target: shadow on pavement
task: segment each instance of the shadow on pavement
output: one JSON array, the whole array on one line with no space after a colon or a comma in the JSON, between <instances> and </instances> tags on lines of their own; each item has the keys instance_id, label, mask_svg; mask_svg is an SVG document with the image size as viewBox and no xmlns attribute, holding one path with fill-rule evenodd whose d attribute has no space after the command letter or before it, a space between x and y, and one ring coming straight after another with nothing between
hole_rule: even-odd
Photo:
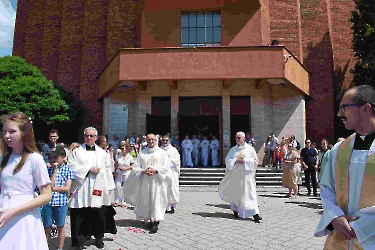
<instances>
[{"instance_id":1,"label":"shadow on pavement","mask_svg":"<svg viewBox=\"0 0 375 250\"><path fill-rule=\"evenodd\" d=\"M55 237L49 237L48 241L49 249L57 249L58 243L58 238L57 236ZM71 246L71 237L67 237L67 235L64 240L64 248L72 247Z\"/></svg>"},{"instance_id":2,"label":"shadow on pavement","mask_svg":"<svg viewBox=\"0 0 375 250\"><path fill-rule=\"evenodd\" d=\"M310 208L315 209L322 209L322 205L317 203L311 203L303 201L288 201L284 203L294 204L298 205L298 206Z\"/></svg>"},{"instance_id":3,"label":"shadow on pavement","mask_svg":"<svg viewBox=\"0 0 375 250\"><path fill-rule=\"evenodd\" d=\"M116 226L119 227L133 227L142 229L147 230L149 229L149 224L150 223L141 221L130 219L119 219L121 220L116 220Z\"/></svg>"},{"instance_id":4,"label":"shadow on pavement","mask_svg":"<svg viewBox=\"0 0 375 250\"><path fill-rule=\"evenodd\" d=\"M211 206L219 208L228 209L230 209L230 204L206 204L207 206Z\"/></svg>"},{"instance_id":5,"label":"shadow on pavement","mask_svg":"<svg viewBox=\"0 0 375 250\"><path fill-rule=\"evenodd\" d=\"M193 213L191 214L202 216L200 217L209 218L221 218L235 220L246 220L253 221L255 223L253 219L251 218L245 218L247 219L239 218L234 218L234 215L231 213L227 213L215 212L211 213L203 212L196 212L198 213Z\"/></svg>"}]
</instances>

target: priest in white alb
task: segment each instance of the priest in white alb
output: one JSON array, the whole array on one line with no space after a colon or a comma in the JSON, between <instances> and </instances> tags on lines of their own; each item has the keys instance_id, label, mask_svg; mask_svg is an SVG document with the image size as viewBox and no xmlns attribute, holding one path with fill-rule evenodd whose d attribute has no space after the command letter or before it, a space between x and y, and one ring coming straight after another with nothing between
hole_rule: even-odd
<instances>
[{"instance_id":1,"label":"priest in white alb","mask_svg":"<svg viewBox=\"0 0 375 250\"><path fill-rule=\"evenodd\" d=\"M198 137L195 135L193 135L193 137L191 141L193 145L192 158L194 166L198 166L199 162L199 156L200 140L196 138Z\"/></svg>"},{"instance_id":2,"label":"priest in white alb","mask_svg":"<svg viewBox=\"0 0 375 250\"><path fill-rule=\"evenodd\" d=\"M212 139L210 143L211 152L212 166L218 166L220 164L219 161L219 142L215 136L212 136Z\"/></svg>"},{"instance_id":3,"label":"priest in white alb","mask_svg":"<svg viewBox=\"0 0 375 250\"><path fill-rule=\"evenodd\" d=\"M368 85L364 85L349 89L345 93L340 104L338 114L345 126L349 130L355 130L356 132L345 140L336 144L331 151L325 164L320 184L321 191L320 193L323 209L323 215L314 236L328 236L324 248L328 250L375 249L375 133L375 91L374 87Z\"/></svg>"},{"instance_id":4,"label":"priest in white alb","mask_svg":"<svg viewBox=\"0 0 375 250\"><path fill-rule=\"evenodd\" d=\"M70 189L70 198L69 202L71 227L72 246L78 249L83 249L83 243L93 235L95 238L95 245L100 249L104 247L103 239L106 228L106 218L107 206L111 206L110 195L110 190L114 189L115 187L112 175L111 162L109 154L94 143L97 138L97 131L94 127L89 127L84 130L84 137L85 143L80 147L74 150L68 159L68 165L73 170L75 178Z\"/></svg>"},{"instance_id":5,"label":"priest in white alb","mask_svg":"<svg viewBox=\"0 0 375 250\"><path fill-rule=\"evenodd\" d=\"M166 179L170 169L170 162L167 155L163 149L155 146L156 142L156 136L150 133L147 137L147 147L140 152L133 166L132 171L127 182L123 184L126 185L124 198L126 202L134 205L134 212L138 220L150 220L150 233L156 233L158 230L159 222L164 220L165 211L168 205L167 184Z\"/></svg>"},{"instance_id":6,"label":"priest in white alb","mask_svg":"<svg viewBox=\"0 0 375 250\"><path fill-rule=\"evenodd\" d=\"M192 144L191 140L190 140L188 135L185 135L185 139L182 141L181 146L183 150L182 161L182 166L186 166L191 167L193 166L192 157L193 144Z\"/></svg>"},{"instance_id":7,"label":"priest in white alb","mask_svg":"<svg viewBox=\"0 0 375 250\"><path fill-rule=\"evenodd\" d=\"M231 148L225 160L226 164L226 172L224 177L221 181L218 189L220 197L225 201L230 204L230 208L233 212L235 218L247 218L252 217L256 223L260 223L261 218L259 215L259 210L256 191L256 185L254 176L258 164L258 160L256 152L253 147L245 142L245 134L239 131L236 135L236 139L237 145Z\"/></svg>"},{"instance_id":8,"label":"priest in white alb","mask_svg":"<svg viewBox=\"0 0 375 250\"><path fill-rule=\"evenodd\" d=\"M174 213L178 202L179 202L179 186L180 164L181 166L180 155L177 149L170 144L170 139L168 136L164 136L162 140L163 144L163 148L167 155L170 161L170 169L169 173L167 177L168 191L168 206L166 212L167 213Z\"/></svg>"},{"instance_id":9,"label":"priest in white alb","mask_svg":"<svg viewBox=\"0 0 375 250\"><path fill-rule=\"evenodd\" d=\"M207 167L208 165L208 160L210 147L210 143L207 139L207 136L204 136L202 142L200 143L201 151L201 162L204 167Z\"/></svg>"}]
</instances>

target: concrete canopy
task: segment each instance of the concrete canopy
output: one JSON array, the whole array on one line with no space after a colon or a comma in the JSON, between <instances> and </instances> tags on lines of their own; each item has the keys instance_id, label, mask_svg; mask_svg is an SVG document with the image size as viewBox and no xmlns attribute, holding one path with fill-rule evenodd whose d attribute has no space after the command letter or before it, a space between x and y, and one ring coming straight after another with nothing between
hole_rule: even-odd
<instances>
[{"instance_id":1,"label":"concrete canopy","mask_svg":"<svg viewBox=\"0 0 375 250\"><path fill-rule=\"evenodd\" d=\"M182 80L223 80L224 86L231 79L257 79L258 87L266 81L272 84L283 84L290 83L304 94L309 96L309 72L289 50L283 46L245 46L237 47L231 46L229 47L205 47L185 48L181 47L175 48L152 48L148 49L142 48L120 49L99 76L99 91L98 98L102 98L118 87L123 81L130 81L139 86L141 90L145 90L147 81L156 80L164 80L170 83L171 88L176 88L177 81Z\"/></svg>"}]
</instances>

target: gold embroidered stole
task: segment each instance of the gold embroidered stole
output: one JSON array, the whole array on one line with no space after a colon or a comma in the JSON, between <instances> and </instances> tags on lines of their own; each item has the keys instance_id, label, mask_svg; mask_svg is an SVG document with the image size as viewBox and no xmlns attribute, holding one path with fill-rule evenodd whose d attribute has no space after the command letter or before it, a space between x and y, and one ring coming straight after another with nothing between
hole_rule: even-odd
<instances>
[{"instance_id":1,"label":"gold embroidered stole","mask_svg":"<svg viewBox=\"0 0 375 250\"><path fill-rule=\"evenodd\" d=\"M348 213L349 179L349 167L352 150L350 143L355 135L355 133L346 139L339 147L336 158L335 171L335 177L336 181L335 185L336 193L336 201L339 207L344 211L346 216ZM373 154L367 158L363 179L360 197L358 206L358 210L375 205L375 154ZM325 244L324 249L331 250L345 250L349 249L349 241L341 239L335 230L328 236ZM353 250L362 249L357 239L355 237L353 246Z\"/></svg>"}]
</instances>

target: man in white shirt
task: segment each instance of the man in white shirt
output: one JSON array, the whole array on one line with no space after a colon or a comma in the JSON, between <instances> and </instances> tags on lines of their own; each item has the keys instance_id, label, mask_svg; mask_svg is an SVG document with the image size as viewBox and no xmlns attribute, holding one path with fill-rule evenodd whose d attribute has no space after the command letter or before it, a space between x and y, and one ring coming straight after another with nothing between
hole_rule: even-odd
<instances>
[{"instance_id":1,"label":"man in white shirt","mask_svg":"<svg viewBox=\"0 0 375 250\"><path fill-rule=\"evenodd\" d=\"M206 167L208 166L208 160L210 147L210 143L207 139L207 136L204 136L202 142L200 143L201 153L201 161L203 166Z\"/></svg>"},{"instance_id":2,"label":"man in white shirt","mask_svg":"<svg viewBox=\"0 0 375 250\"><path fill-rule=\"evenodd\" d=\"M214 135L213 137L212 135L212 141L210 142L211 154L212 166L218 166L220 164L219 161L219 142Z\"/></svg>"},{"instance_id":3,"label":"man in white shirt","mask_svg":"<svg viewBox=\"0 0 375 250\"><path fill-rule=\"evenodd\" d=\"M183 150L182 165L183 166L193 167L192 156L193 145L192 143L189 139L189 136L187 135L185 135L185 139L182 141L181 146Z\"/></svg>"},{"instance_id":4,"label":"man in white shirt","mask_svg":"<svg viewBox=\"0 0 375 250\"><path fill-rule=\"evenodd\" d=\"M194 166L198 166L199 162L199 153L200 141L201 140L197 139L196 135L193 135L192 143L193 145L192 157Z\"/></svg>"}]
</instances>

